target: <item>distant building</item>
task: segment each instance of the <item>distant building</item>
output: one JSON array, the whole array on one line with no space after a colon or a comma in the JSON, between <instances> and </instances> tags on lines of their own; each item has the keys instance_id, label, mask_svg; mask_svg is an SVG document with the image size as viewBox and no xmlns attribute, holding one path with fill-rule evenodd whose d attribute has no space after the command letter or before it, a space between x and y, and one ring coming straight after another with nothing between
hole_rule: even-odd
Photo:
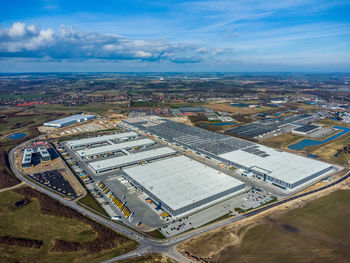
<instances>
[{"instance_id":1,"label":"distant building","mask_svg":"<svg viewBox=\"0 0 350 263\"><path fill-rule=\"evenodd\" d=\"M288 101L284 98L274 98L269 101L274 104L280 104L285 103Z\"/></svg>"},{"instance_id":2,"label":"distant building","mask_svg":"<svg viewBox=\"0 0 350 263\"><path fill-rule=\"evenodd\" d=\"M322 127L315 125L305 124L307 125L304 125L293 130L292 132L293 134L302 135L306 135L311 133L315 131L320 129Z\"/></svg>"},{"instance_id":3,"label":"distant building","mask_svg":"<svg viewBox=\"0 0 350 263\"><path fill-rule=\"evenodd\" d=\"M171 109L172 115L174 116L191 115L200 115L213 113L214 111L201 106L195 106L193 107L180 107L177 109Z\"/></svg>"},{"instance_id":4,"label":"distant building","mask_svg":"<svg viewBox=\"0 0 350 263\"><path fill-rule=\"evenodd\" d=\"M77 114L78 115L73 115L68 117L59 119L52 121L44 123L43 125L49 127L61 128L62 127L76 123L77 123L89 120L96 118L96 116L95 115L91 115Z\"/></svg>"},{"instance_id":5,"label":"distant building","mask_svg":"<svg viewBox=\"0 0 350 263\"><path fill-rule=\"evenodd\" d=\"M22 160L22 167L25 168L32 167L35 162L34 159L35 156L40 157L40 160L44 161L48 161L51 160L51 156L46 147L36 147L32 148L28 148L24 150L24 152Z\"/></svg>"}]
</instances>

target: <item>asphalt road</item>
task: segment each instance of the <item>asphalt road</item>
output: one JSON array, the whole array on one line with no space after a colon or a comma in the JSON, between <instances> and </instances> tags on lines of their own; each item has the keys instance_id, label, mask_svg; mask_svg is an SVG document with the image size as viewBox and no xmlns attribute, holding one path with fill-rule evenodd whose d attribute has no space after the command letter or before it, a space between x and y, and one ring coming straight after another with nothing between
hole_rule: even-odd
<instances>
[{"instance_id":1,"label":"asphalt road","mask_svg":"<svg viewBox=\"0 0 350 263\"><path fill-rule=\"evenodd\" d=\"M219 228L255 215L277 206L308 195L318 192L331 187L345 180L350 177L350 173L334 182L323 187L276 202L234 218L222 221L215 224L208 225L166 240L156 240L142 235L137 232L119 224L115 223L88 210L78 205L74 202L66 199L40 185L34 183L22 175L15 165L14 160L14 154L16 150L31 141L37 140L40 136L17 146L10 151L8 156L11 169L18 178L35 189L53 198L63 204L100 223L138 242L139 244L138 248L135 250L120 256L104 261L107 263L135 257L153 252L163 254L179 262L192 262L177 251L176 247L179 243L203 233Z\"/></svg>"}]
</instances>

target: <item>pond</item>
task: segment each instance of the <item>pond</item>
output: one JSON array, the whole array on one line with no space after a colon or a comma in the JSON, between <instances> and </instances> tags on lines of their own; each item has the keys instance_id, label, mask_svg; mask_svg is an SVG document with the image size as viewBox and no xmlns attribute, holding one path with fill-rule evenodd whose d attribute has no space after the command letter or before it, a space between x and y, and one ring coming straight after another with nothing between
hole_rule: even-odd
<instances>
[{"instance_id":1,"label":"pond","mask_svg":"<svg viewBox=\"0 0 350 263\"><path fill-rule=\"evenodd\" d=\"M342 131L324 140L319 141L319 140L308 139L304 139L299 142L292 145L288 146L289 149L294 150L301 150L307 147L312 146L320 145L333 140L341 136L350 132L350 128L343 127L339 126L334 126L333 128L340 130L342 130Z\"/></svg>"},{"instance_id":2,"label":"pond","mask_svg":"<svg viewBox=\"0 0 350 263\"><path fill-rule=\"evenodd\" d=\"M19 139L24 137L27 135L24 133L14 133L16 134L9 135L8 138L11 139Z\"/></svg>"},{"instance_id":3,"label":"pond","mask_svg":"<svg viewBox=\"0 0 350 263\"><path fill-rule=\"evenodd\" d=\"M213 126L219 126L232 125L237 123L235 122L219 122L221 123L206 124L200 124L200 127Z\"/></svg>"},{"instance_id":4,"label":"pond","mask_svg":"<svg viewBox=\"0 0 350 263\"><path fill-rule=\"evenodd\" d=\"M231 106L241 108L249 107L251 105L247 103L232 103Z\"/></svg>"}]
</instances>

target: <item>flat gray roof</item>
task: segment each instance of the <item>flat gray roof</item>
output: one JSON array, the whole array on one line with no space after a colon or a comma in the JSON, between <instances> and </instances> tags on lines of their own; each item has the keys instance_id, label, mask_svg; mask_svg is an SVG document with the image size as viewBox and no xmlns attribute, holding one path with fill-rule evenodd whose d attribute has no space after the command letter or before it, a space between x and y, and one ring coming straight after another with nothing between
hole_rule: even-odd
<instances>
[{"instance_id":1,"label":"flat gray roof","mask_svg":"<svg viewBox=\"0 0 350 263\"><path fill-rule=\"evenodd\" d=\"M166 147L162 147L162 148L153 149L148 151L145 151L133 154L126 155L124 156L111 158L98 161L89 163L89 165L93 170L97 172L111 169L140 162L154 159L159 158L170 155L176 153L176 151L170 148Z\"/></svg>"},{"instance_id":2,"label":"flat gray roof","mask_svg":"<svg viewBox=\"0 0 350 263\"><path fill-rule=\"evenodd\" d=\"M138 134L134 132L127 132L125 133L118 133L110 135L106 135L95 137L88 138L76 140L71 140L66 142L69 146L74 147L79 147L79 146L91 144L96 143L100 143L105 141L110 140L127 139L133 137L138 136Z\"/></svg>"},{"instance_id":3,"label":"flat gray roof","mask_svg":"<svg viewBox=\"0 0 350 263\"><path fill-rule=\"evenodd\" d=\"M122 169L125 173L166 204L173 210L179 209L233 188L244 184L245 183L203 164L184 156L180 156L154 162L146 165Z\"/></svg>"},{"instance_id":4,"label":"flat gray roof","mask_svg":"<svg viewBox=\"0 0 350 263\"><path fill-rule=\"evenodd\" d=\"M98 147L87 149L80 150L76 151L77 154L82 157L86 156L90 156L107 153L108 152L114 152L119 151L122 149L128 149L136 147L140 147L155 144L155 142L149 139L139 139L141 140L129 141L122 143L113 144L105 146Z\"/></svg>"}]
</instances>

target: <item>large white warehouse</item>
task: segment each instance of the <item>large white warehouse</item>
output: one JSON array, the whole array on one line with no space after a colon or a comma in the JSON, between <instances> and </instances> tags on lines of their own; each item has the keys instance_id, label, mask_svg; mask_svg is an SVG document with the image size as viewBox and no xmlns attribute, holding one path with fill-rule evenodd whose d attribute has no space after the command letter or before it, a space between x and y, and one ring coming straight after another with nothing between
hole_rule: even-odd
<instances>
[{"instance_id":1,"label":"large white warehouse","mask_svg":"<svg viewBox=\"0 0 350 263\"><path fill-rule=\"evenodd\" d=\"M149 139L141 139L139 140L129 141L120 143L112 144L104 146L92 148L85 149L76 151L77 154L82 158L87 158L92 156L101 155L108 153L114 154L113 153L119 152L124 149L127 150L137 147L144 147L156 144L155 142Z\"/></svg>"},{"instance_id":2,"label":"large white warehouse","mask_svg":"<svg viewBox=\"0 0 350 263\"><path fill-rule=\"evenodd\" d=\"M154 162L146 165L123 169L122 174L129 181L140 189L145 193L162 208L175 216L183 215L192 213L218 202L243 192L245 188L245 183L196 161L184 156L180 156Z\"/></svg>"},{"instance_id":3,"label":"large white warehouse","mask_svg":"<svg viewBox=\"0 0 350 263\"><path fill-rule=\"evenodd\" d=\"M78 115L73 115L68 117L59 119L52 121L43 123L44 126L59 128L62 127L76 123L85 121L90 120L96 118L96 116L95 115L91 115L77 114Z\"/></svg>"},{"instance_id":4,"label":"large white warehouse","mask_svg":"<svg viewBox=\"0 0 350 263\"><path fill-rule=\"evenodd\" d=\"M283 188L288 188L293 189L322 175L326 175L334 172L334 168L331 164L289 153L275 150L271 148L260 145L256 145L245 148L229 152L219 155L220 160L234 166L239 167L254 173L257 176L266 181L268 181Z\"/></svg>"},{"instance_id":5,"label":"large white warehouse","mask_svg":"<svg viewBox=\"0 0 350 263\"><path fill-rule=\"evenodd\" d=\"M69 147L70 145L70 148L75 149L81 147L90 146L103 143L107 143L113 141L121 141L128 140L132 138L136 138L140 136L137 133L133 132L127 132L125 133L118 133L110 135L106 135L94 137L86 138L85 139L71 140L66 142Z\"/></svg>"},{"instance_id":6,"label":"large white warehouse","mask_svg":"<svg viewBox=\"0 0 350 263\"><path fill-rule=\"evenodd\" d=\"M147 161L165 157L176 154L178 152L167 147L159 148L128 155L117 157L111 158L89 163L89 166L97 173L109 171L133 164L136 164L142 161Z\"/></svg>"}]
</instances>

